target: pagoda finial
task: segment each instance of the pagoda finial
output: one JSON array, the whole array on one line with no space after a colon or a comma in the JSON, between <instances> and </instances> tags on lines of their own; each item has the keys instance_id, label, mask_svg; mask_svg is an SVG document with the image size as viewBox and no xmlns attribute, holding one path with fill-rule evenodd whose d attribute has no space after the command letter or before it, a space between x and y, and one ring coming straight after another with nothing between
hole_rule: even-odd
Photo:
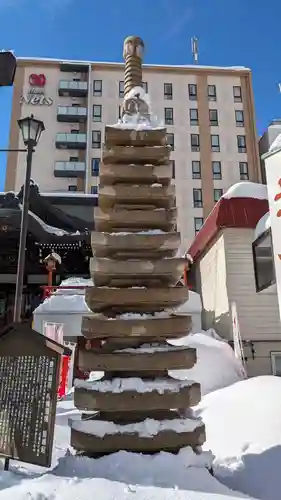
<instances>
[{"instance_id":1,"label":"pagoda finial","mask_svg":"<svg viewBox=\"0 0 281 500\"><path fill-rule=\"evenodd\" d=\"M140 37L136 36L129 36L124 40L123 55L125 62L124 92L125 96L133 87L142 87L142 61L144 49L144 42Z\"/></svg>"}]
</instances>

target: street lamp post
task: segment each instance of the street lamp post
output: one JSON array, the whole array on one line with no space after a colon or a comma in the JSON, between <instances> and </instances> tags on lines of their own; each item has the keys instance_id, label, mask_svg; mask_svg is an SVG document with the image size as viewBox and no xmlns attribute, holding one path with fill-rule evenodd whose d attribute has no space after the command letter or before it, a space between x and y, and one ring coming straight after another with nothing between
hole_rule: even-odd
<instances>
[{"instance_id":1,"label":"street lamp post","mask_svg":"<svg viewBox=\"0 0 281 500\"><path fill-rule=\"evenodd\" d=\"M28 223L29 200L30 192L31 171L34 148L38 144L41 134L45 129L44 123L42 121L34 119L33 114L29 117L18 120L18 124L22 134L23 141L27 149L26 166L26 170L24 188L22 206L21 224L19 246L18 261L16 286L14 308L14 316L13 318L14 322L20 322L21 320L22 297L25 266L25 257Z\"/></svg>"}]
</instances>

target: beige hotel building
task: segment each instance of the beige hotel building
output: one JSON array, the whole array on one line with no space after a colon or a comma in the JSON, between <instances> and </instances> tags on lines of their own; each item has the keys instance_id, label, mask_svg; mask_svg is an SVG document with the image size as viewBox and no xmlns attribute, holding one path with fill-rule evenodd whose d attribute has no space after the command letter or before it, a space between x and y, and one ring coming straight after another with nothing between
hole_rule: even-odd
<instances>
[{"instance_id":1,"label":"beige hotel building","mask_svg":"<svg viewBox=\"0 0 281 500\"><path fill-rule=\"evenodd\" d=\"M143 65L143 85L147 88L152 104L152 112L167 126L168 140L172 147L171 157L173 162L178 211L178 223L182 236L182 247L187 248L216 202L231 185L241 180L260 181L260 169L255 122L251 70L241 67L225 68L194 65L190 66L169 66ZM124 65L120 63L105 63L43 59L19 58L15 79L10 130L9 149L23 148L17 119L33 113L35 118L43 120L46 129L42 136L33 159L32 178L39 184L41 192L75 192L96 193L99 180L99 163L102 149L104 125L117 123L123 96ZM24 182L25 168L25 154L10 152L7 161L5 190L18 190Z\"/></svg>"}]
</instances>

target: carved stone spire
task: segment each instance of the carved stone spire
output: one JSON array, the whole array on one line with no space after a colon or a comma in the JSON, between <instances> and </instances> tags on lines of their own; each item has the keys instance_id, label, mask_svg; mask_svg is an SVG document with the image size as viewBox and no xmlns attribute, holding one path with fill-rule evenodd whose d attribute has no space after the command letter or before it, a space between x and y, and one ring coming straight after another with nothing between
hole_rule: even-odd
<instances>
[{"instance_id":1,"label":"carved stone spire","mask_svg":"<svg viewBox=\"0 0 281 500\"><path fill-rule=\"evenodd\" d=\"M125 62L124 90L124 95L126 95L132 88L136 87L140 87L142 84L142 60L144 48L144 43L140 37L134 36L129 36L124 40L123 55Z\"/></svg>"}]
</instances>

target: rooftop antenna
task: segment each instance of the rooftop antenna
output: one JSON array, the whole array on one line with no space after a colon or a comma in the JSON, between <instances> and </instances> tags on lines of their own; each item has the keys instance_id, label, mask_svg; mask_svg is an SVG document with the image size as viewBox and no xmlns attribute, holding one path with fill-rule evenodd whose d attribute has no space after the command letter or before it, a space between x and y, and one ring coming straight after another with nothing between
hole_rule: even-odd
<instances>
[{"instance_id":1,"label":"rooftop antenna","mask_svg":"<svg viewBox=\"0 0 281 500\"><path fill-rule=\"evenodd\" d=\"M198 38L194 37L193 37L191 39L191 47L193 62L194 64L198 64Z\"/></svg>"}]
</instances>

